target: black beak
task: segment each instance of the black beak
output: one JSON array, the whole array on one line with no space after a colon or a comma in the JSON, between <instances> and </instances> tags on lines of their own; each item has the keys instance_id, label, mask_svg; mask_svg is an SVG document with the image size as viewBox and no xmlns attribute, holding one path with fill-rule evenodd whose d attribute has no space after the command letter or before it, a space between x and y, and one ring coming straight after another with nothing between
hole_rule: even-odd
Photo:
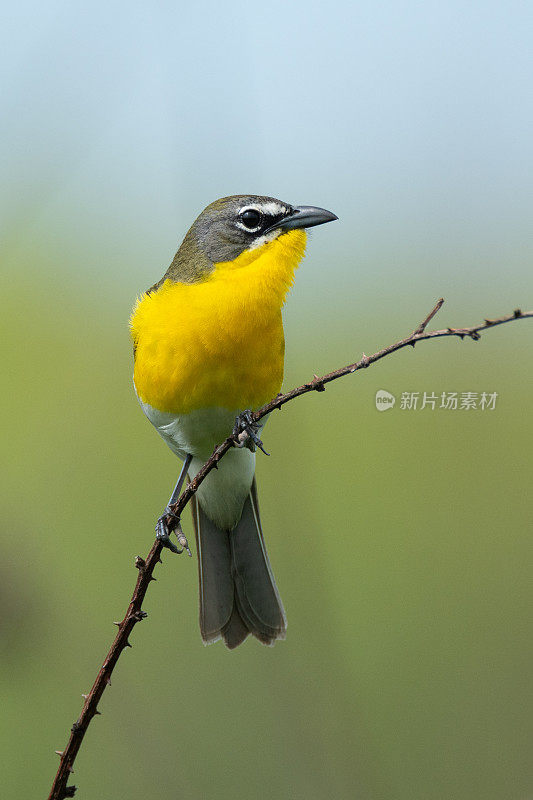
<instances>
[{"instance_id":1,"label":"black beak","mask_svg":"<svg viewBox=\"0 0 533 800\"><path fill-rule=\"evenodd\" d=\"M291 213L268 228L264 233L277 229L281 229L285 231L301 228L307 228L333 221L339 218L331 212L321 208L310 206L298 206L292 208Z\"/></svg>"}]
</instances>

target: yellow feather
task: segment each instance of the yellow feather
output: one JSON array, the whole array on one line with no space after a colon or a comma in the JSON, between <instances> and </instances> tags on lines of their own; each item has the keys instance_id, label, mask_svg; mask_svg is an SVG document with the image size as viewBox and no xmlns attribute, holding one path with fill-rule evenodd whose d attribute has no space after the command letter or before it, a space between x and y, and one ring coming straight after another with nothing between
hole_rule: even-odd
<instances>
[{"instance_id":1,"label":"yellow feather","mask_svg":"<svg viewBox=\"0 0 533 800\"><path fill-rule=\"evenodd\" d=\"M219 262L203 282L187 284L166 280L158 290L139 299L133 311L130 323L132 336L136 349L134 380L139 399L161 411L179 414L202 408L217 406L233 410L258 407L280 392L283 376L284 344L281 309L294 277L294 273L305 252L306 235L304 230L292 230L257 248L245 251L232 262Z\"/></svg>"}]
</instances>

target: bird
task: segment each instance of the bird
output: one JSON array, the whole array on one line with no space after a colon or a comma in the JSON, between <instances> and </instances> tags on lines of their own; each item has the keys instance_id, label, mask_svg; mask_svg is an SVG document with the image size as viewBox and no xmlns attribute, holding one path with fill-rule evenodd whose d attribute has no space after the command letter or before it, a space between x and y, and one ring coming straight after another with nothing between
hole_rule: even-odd
<instances>
[{"instance_id":1,"label":"bird","mask_svg":"<svg viewBox=\"0 0 533 800\"><path fill-rule=\"evenodd\" d=\"M297 268L305 254L306 229L338 219L334 213L318 207L292 205L269 196L235 195L219 199L206 207L194 221L163 277L137 298L129 321L134 353L134 388L144 414L183 465L177 484L156 526L157 535L165 545L178 552L169 535L170 506L177 500L186 476L192 480L215 449L236 427L247 432L247 447L232 448L203 481L191 501L198 556L201 636L205 645L221 639L232 650L251 634L266 646L286 637L286 617L266 550L260 520L255 472L255 445L265 420L250 426L250 411L259 408L281 391L284 367L284 340L282 309Z\"/></svg>"}]
</instances>

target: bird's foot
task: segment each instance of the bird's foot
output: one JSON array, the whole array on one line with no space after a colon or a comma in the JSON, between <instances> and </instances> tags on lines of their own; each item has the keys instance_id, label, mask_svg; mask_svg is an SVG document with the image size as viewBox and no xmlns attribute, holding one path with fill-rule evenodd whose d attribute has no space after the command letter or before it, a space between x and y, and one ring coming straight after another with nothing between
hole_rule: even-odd
<instances>
[{"instance_id":1,"label":"bird's foot","mask_svg":"<svg viewBox=\"0 0 533 800\"><path fill-rule=\"evenodd\" d=\"M179 521L179 517L167 506L164 512L158 519L155 527L156 533L156 538L161 542L163 546L169 549L173 552L179 554L186 550L189 556L193 557L189 547L188 541L183 532ZM171 529L169 525L168 518L173 518L178 520L177 525ZM169 536L174 532L178 541L179 547L174 544Z\"/></svg>"},{"instance_id":2,"label":"bird's foot","mask_svg":"<svg viewBox=\"0 0 533 800\"><path fill-rule=\"evenodd\" d=\"M236 418L233 430L233 435L235 442L235 446L241 448L246 447L254 453L257 446L265 455L269 455L264 448L261 440L257 434L261 427L260 424L252 419L252 413L249 408L239 414Z\"/></svg>"}]
</instances>

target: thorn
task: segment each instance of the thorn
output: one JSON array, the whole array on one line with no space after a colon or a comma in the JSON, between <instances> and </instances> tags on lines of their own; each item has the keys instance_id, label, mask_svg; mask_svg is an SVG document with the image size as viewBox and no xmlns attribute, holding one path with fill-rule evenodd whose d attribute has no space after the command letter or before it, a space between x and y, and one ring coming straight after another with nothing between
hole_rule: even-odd
<instances>
[{"instance_id":1,"label":"thorn","mask_svg":"<svg viewBox=\"0 0 533 800\"><path fill-rule=\"evenodd\" d=\"M474 342L480 340L481 337L478 331L473 331L470 334L470 336Z\"/></svg>"},{"instance_id":2,"label":"thorn","mask_svg":"<svg viewBox=\"0 0 533 800\"><path fill-rule=\"evenodd\" d=\"M111 686L111 679L112 678L108 677L106 679L106 684L107 686Z\"/></svg>"},{"instance_id":3,"label":"thorn","mask_svg":"<svg viewBox=\"0 0 533 800\"><path fill-rule=\"evenodd\" d=\"M513 313L514 318L520 318L522 315L521 309L515 309Z\"/></svg>"},{"instance_id":4,"label":"thorn","mask_svg":"<svg viewBox=\"0 0 533 800\"><path fill-rule=\"evenodd\" d=\"M113 624L120 628L121 624L121 622L117 621L113 621L113 623L111 624Z\"/></svg>"},{"instance_id":5,"label":"thorn","mask_svg":"<svg viewBox=\"0 0 533 800\"><path fill-rule=\"evenodd\" d=\"M55 750L54 753L61 757L62 756L64 751Z\"/></svg>"},{"instance_id":6,"label":"thorn","mask_svg":"<svg viewBox=\"0 0 533 800\"><path fill-rule=\"evenodd\" d=\"M84 697L85 701L89 696L90 695L86 694L82 693L81 697L82 696L83 699Z\"/></svg>"},{"instance_id":7,"label":"thorn","mask_svg":"<svg viewBox=\"0 0 533 800\"><path fill-rule=\"evenodd\" d=\"M411 347L412 346L414 349L415 347L416 342L414 341L413 341L409 343Z\"/></svg>"},{"instance_id":8,"label":"thorn","mask_svg":"<svg viewBox=\"0 0 533 800\"><path fill-rule=\"evenodd\" d=\"M69 773L74 773L74 771L73 767L69 766L68 765L67 769Z\"/></svg>"},{"instance_id":9,"label":"thorn","mask_svg":"<svg viewBox=\"0 0 533 800\"><path fill-rule=\"evenodd\" d=\"M361 362L363 367L365 368L369 366L370 362L368 357L363 351Z\"/></svg>"},{"instance_id":10,"label":"thorn","mask_svg":"<svg viewBox=\"0 0 533 800\"><path fill-rule=\"evenodd\" d=\"M133 618L138 622L143 620L144 619L148 616L147 612L141 611L143 610L139 610L135 612L134 611Z\"/></svg>"},{"instance_id":11,"label":"thorn","mask_svg":"<svg viewBox=\"0 0 533 800\"><path fill-rule=\"evenodd\" d=\"M464 340L465 335L464 333L460 333L458 334L462 341L463 340Z\"/></svg>"},{"instance_id":12,"label":"thorn","mask_svg":"<svg viewBox=\"0 0 533 800\"><path fill-rule=\"evenodd\" d=\"M125 644L124 647L132 648L132 646L130 642L129 643L129 639Z\"/></svg>"},{"instance_id":13,"label":"thorn","mask_svg":"<svg viewBox=\"0 0 533 800\"><path fill-rule=\"evenodd\" d=\"M152 576L150 576L149 581L149 582L153 581L157 581L157 578L156 578Z\"/></svg>"},{"instance_id":14,"label":"thorn","mask_svg":"<svg viewBox=\"0 0 533 800\"><path fill-rule=\"evenodd\" d=\"M494 321L486 318L485 319L484 321L487 326L490 326L494 324Z\"/></svg>"},{"instance_id":15,"label":"thorn","mask_svg":"<svg viewBox=\"0 0 533 800\"><path fill-rule=\"evenodd\" d=\"M101 712L99 710L95 710L94 713L94 715L101 715Z\"/></svg>"},{"instance_id":16,"label":"thorn","mask_svg":"<svg viewBox=\"0 0 533 800\"><path fill-rule=\"evenodd\" d=\"M144 559L139 556L138 555L135 559L135 567L138 569L143 569L146 565Z\"/></svg>"},{"instance_id":17,"label":"thorn","mask_svg":"<svg viewBox=\"0 0 533 800\"><path fill-rule=\"evenodd\" d=\"M73 798L78 788L74 785L65 788L65 791L64 798Z\"/></svg>"},{"instance_id":18,"label":"thorn","mask_svg":"<svg viewBox=\"0 0 533 800\"><path fill-rule=\"evenodd\" d=\"M322 392L326 390L324 384L319 378L316 374L314 374L312 383L311 384L314 390L318 392Z\"/></svg>"},{"instance_id":19,"label":"thorn","mask_svg":"<svg viewBox=\"0 0 533 800\"><path fill-rule=\"evenodd\" d=\"M455 331L456 330L450 327L448 327L447 330L450 334L453 334Z\"/></svg>"}]
</instances>

